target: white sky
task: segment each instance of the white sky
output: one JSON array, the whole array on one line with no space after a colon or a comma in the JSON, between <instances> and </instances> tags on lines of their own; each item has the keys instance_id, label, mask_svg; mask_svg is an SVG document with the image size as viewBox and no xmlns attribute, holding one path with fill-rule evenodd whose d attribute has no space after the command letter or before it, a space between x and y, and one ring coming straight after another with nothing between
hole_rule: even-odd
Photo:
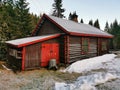
<instances>
[{"instance_id":1,"label":"white sky","mask_svg":"<svg viewBox=\"0 0 120 90\"><path fill-rule=\"evenodd\" d=\"M72 12L76 11L76 12L79 16L78 21L79 19L79 22L82 17L84 22L85 23L87 24L91 18L94 22L98 17L101 29L104 29L106 21L108 21L110 23L114 21L116 18L119 22L120 18L120 0L63 0L63 8L67 9L66 10L64 14L65 14L66 18L68 18L69 13ZM54 1L55 0L27 0L28 3L29 1L30 12L31 12L38 15L41 13L43 13L50 14L52 10L52 5Z\"/></svg>"}]
</instances>

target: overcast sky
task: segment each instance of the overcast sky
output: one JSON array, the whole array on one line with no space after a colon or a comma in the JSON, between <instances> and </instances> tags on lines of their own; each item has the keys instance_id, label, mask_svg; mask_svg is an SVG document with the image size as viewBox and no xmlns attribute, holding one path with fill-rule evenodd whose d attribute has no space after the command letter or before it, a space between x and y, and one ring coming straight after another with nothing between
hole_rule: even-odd
<instances>
[{"instance_id":1,"label":"overcast sky","mask_svg":"<svg viewBox=\"0 0 120 90\"><path fill-rule=\"evenodd\" d=\"M77 15L78 13L79 19L78 17L79 21L78 19L79 22L82 17L84 22L84 23L88 24L89 20L93 19L91 20L96 21L94 20L99 19L99 24L100 22L101 29L104 29L106 21L108 21L110 23L114 21L116 19L117 19L119 23L120 20L120 0L63 0L63 8L67 9L66 10L64 14L68 18L69 13L72 12L76 11ZM32 13L39 15L41 13L43 13L50 14L52 10L52 5L54 2L54 0L27 0L28 3L29 1L30 12L34 12Z\"/></svg>"}]
</instances>

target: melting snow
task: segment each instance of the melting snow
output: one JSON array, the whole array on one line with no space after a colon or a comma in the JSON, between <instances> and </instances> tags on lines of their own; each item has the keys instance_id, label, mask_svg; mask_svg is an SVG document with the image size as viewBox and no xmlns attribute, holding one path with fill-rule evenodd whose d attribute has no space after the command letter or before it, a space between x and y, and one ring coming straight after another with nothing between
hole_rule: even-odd
<instances>
[{"instance_id":1,"label":"melting snow","mask_svg":"<svg viewBox=\"0 0 120 90\"><path fill-rule=\"evenodd\" d=\"M87 71L91 71L93 69L97 69L101 68L102 64L105 62L107 62L112 60L117 56L114 54L107 54L105 55L96 57L82 60L76 62L71 65L64 70L64 72L66 72L73 73L71 72L81 73Z\"/></svg>"},{"instance_id":2,"label":"melting snow","mask_svg":"<svg viewBox=\"0 0 120 90\"><path fill-rule=\"evenodd\" d=\"M94 73L83 76L78 77L78 79L73 83L69 84L65 83L61 83L57 82L55 84L55 90L97 90L95 86L98 85L105 83L109 81L115 80L115 79L119 78L117 74L116 73L104 72L96 72L98 73ZM90 71L92 72L92 70L96 70L101 68L108 69L106 70L111 71L111 67L113 66L113 68L117 70L116 64L115 66L114 64L116 55L114 54L107 54L105 55L92 58L86 59L79 61L76 62L71 65L64 70L62 71L71 73L73 72L82 73ZM109 63L108 65L104 63Z\"/></svg>"},{"instance_id":3,"label":"melting snow","mask_svg":"<svg viewBox=\"0 0 120 90\"><path fill-rule=\"evenodd\" d=\"M98 74L94 74L86 76L82 76L78 78L75 82L75 83L70 84L62 83L57 83L59 82L55 83L55 90L98 90L94 87L97 85L99 85L109 81L114 80L118 78L119 77L110 73L105 74L107 73L102 74L104 73L96 73Z\"/></svg>"}]
</instances>

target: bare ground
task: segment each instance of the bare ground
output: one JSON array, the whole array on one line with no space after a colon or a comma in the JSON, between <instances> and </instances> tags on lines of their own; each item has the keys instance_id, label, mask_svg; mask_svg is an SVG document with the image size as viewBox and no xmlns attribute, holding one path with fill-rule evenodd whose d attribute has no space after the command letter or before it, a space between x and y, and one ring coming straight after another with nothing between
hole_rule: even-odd
<instances>
[{"instance_id":1,"label":"bare ground","mask_svg":"<svg viewBox=\"0 0 120 90\"><path fill-rule=\"evenodd\" d=\"M48 70L43 68L38 70L23 71L21 72L14 73L13 71L9 70L5 70L2 65L3 64L5 64L5 62L1 62L0 60L0 90L53 90L53 89L55 82L60 82L71 83L75 81L79 76L83 76L83 74L71 73L73 74L68 73L64 73L59 71ZM97 87L98 90L120 90L120 79L117 79L117 80L109 82L106 83L98 86ZM106 70L105 69L102 69L98 70L94 70L90 72L84 73L84 75L91 73L100 72L106 72ZM118 55L118 58L120 58L120 52Z\"/></svg>"},{"instance_id":2,"label":"bare ground","mask_svg":"<svg viewBox=\"0 0 120 90\"><path fill-rule=\"evenodd\" d=\"M78 76L80 76L80 74L74 73L70 74L68 73L64 73L57 71L48 70L44 69L37 70L25 71L14 73L13 71L9 70L10 71L6 70L0 69L0 90L53 90L53 89L55 82L68 82L66 83L70 82L69 83L77 79Z\"/></svg>"}]
</instances>

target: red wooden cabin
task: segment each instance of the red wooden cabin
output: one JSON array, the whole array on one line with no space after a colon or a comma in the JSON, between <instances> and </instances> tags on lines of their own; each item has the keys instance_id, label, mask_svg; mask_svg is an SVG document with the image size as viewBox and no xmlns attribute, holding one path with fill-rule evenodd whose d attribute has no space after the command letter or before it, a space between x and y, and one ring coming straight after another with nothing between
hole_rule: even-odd
<instances>
[{"instance_id":1,"label":"red wooden cabin","mask_svg":"<svg viewBox=\"0 0 120 90\"><path fill-rule=\"evenodd\" d=\"M14 62L12 64L16 63L20 63L20 66L22 70L25 70L35 68L44 67L48 66L49 60L52 59L56 59L57 64L62 63L70 63L81 59L86 58L92 57L104 54L109 52L109 44L108 46L109 39L113 37L113 36L107 33L92 26L85 24L79 23L69 20L67 20L51 16L44 14L40 20L38 24L33 32L31 37L30 37L19 39L8 41L6 42L8 46L9 53L8 58L10 62Z\"/></svg>"}]
</instances>

